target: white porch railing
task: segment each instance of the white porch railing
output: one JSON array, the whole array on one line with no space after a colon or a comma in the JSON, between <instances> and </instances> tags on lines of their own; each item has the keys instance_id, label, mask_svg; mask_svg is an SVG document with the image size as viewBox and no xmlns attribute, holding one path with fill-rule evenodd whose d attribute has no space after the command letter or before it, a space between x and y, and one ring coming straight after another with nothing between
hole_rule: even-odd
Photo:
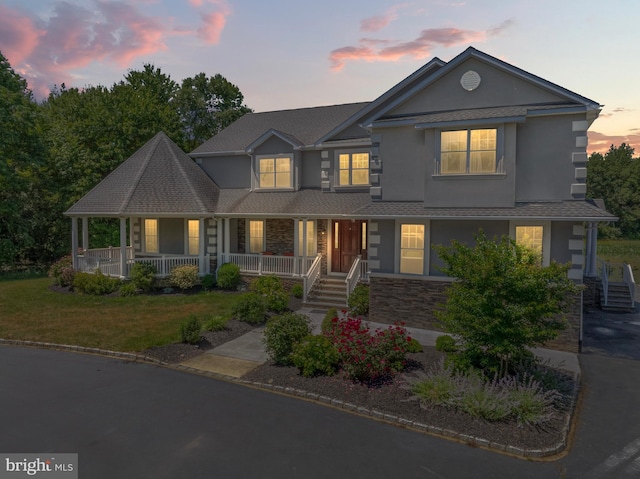
<instances>
[{"instance_id":1,"label":"white porch railing","mask_svg":"<svg viewBox=\"0 0 640 479\"><path fill-rule=\"evenodd\" d=\"M361 260L361 255L358 255L354 261L347 276L345 280L347 300L351 294L356 286L360 281L363 277L363 269L365 274L367 273L366 268L367 267L363 268L363 264L368 262Z\"/></svg>"},{"instance_id":2,"label":"white porch railing","mask_svg":"<svg viewBox=\"0 0 640 479\"><path fill-rule=\"evenodd\" d=\"M303 275L303 301L306 302L308 298L309 293L320 276L321 274L321 265L322 255L318 254L311 265L307 273L308 274Z\"/></svg>"},{"instance_id":3,"label":"white porch railing","mask_svg":"<svg viewBox=\"0 0 640 479\"><path fill-rule=\"evenodd\" d=\"M632 266L626 263L610 263L597 258L600 265L599 272L603 290L604 307L608 305L608 301L609 285L612 283L624 283L628 287L632 304L635 302L635 293L636 285L631 267Z\"/></svg>"},{"instance_id":4,"label":"white porch railing","mask_svg":"<svg viewBox=\"0 0 640 479\"><path fill-rule=\"evenodd\" d=\"M121 251L119 247L108 247L106 248L101 248L85 250L82 256L90 258L99 258L102 260L107 260L107 259L120 261ZM126 255L127 259L133 259L134 255L132 246L128 246L126 249Z\"/></svg>"},{"instance_id":5,"label":"white porch railing","mask_svg":"<svg viewBox=\"0 0 640 479\"><path fill-rule=\"evenodd\" d=\"M630 264L624 263L623 266L623 282L628 286L632 303L630 304L635 305L635 295L636 285L633 274L632 269Z\"/></svg>"},{"instance_id":6,"label":"white porch railing","mask_svg":"<svg viewBox=\"0 0 640 479\"><path fill-rule=\"evenodd\" d=\"M127 263L127 272L126 276L129 276L131 268L134 263L143 263L152 264L157 270L156 277L167 277L175 267L187 265L194 265L199 267L199 258L190 256L162 256L160 257L153 257L137 258ZM205 256L205 260L206 272L209 273L209 256Z\"/></svg>"},{"instance_id":7,"label":"white porch railing","mask_svg":"<svg viewBox=\"0 0 640 479\"><path fill-rule=\"evenodd\" d=\"M271 255L257 254L223 253L221 264L230 263L236 264L240 269L240 273L259 274L257 275L270 274L274 274L280 276L304 276L316 258L311 256L306 258L300 257Z\"/></svg>"}]
</instances>

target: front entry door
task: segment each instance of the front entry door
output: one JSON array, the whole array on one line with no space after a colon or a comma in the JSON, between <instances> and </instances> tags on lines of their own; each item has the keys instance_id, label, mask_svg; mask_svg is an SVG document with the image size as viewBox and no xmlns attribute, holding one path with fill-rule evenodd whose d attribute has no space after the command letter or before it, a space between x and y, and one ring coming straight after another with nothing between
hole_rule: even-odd
<instances>
[{"instance_id":1,"label":"front entry door","mask_svg":"<svg viewBox=\"0 0 640 479\"><path fill-rule=\"evenodd\" d=\"M337 272L348 273L354 261L358 255L362 255L362 259L366 259L366 222L358 220L332 220L332 232L333 236L332 247L332 272Z\"/></svg>"}]
</instances>

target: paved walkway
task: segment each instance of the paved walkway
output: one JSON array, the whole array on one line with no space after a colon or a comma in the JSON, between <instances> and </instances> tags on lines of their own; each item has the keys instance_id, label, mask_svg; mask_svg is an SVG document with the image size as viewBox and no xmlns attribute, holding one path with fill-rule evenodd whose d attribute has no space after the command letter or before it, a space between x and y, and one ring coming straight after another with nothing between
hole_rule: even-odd
<instances>
[{"instance_id":1,"label":"paved walkway","mask_svg":"<svg viewBox=\"0 0 640 479\"><path fill-rule=\"evenodd\" d=\"M264 328L258 328L236 339L210 350L199 356L186 361L181 365L192 368L238 378L267 361L268 357L262 341ZM545 360L549 361L550 365L578 374L581 373L577 355L571 353L539 348L534 350L535 354ZM437 337L445 333L415 328L407 328L409 335L425 346L434 346ZM310 319L314 334L320 333L320 326L327 310L304 308L297 312L307 315ZM387 328L388 324L369 322L371 329L382 328Z\"/></svg>"}]
</instances>

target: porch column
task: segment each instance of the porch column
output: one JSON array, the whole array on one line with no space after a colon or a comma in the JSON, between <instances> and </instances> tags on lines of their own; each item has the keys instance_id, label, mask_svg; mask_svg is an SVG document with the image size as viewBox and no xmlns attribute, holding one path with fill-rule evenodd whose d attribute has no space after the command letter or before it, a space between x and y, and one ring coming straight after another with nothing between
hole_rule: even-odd
<instances>
[{"instance_id":1,"label":"porch column","mask_svg":"<svg viewBox=\"0 0 640 479\"><path fill-rule=\"evenodd\" d=\"M130 224L129 233L129 245L131 248L131 258L128 259L133 259L135 256L135 234L134 230L135 226L134 227L135 222L133 217L129 217L129 226Z\"/></svg>"},{"instance_id":2,"label":"porch column","mask_svg":"<svg viewBox=\"0 0 640 479\"><path fill-rule=\"evenodd\" d=\"M308 220L305 218L302 219L303 224L302 229L302 258L303 256L302 264L302 268L303 274L307 274L307 258L308 254L307 247L307 237L308 233L307 232Z\"/></svg>"},{"instance_id":3,"label":"porch column","mask_svg":"<svg viewBox=\"0 0 640 479\"><path fill-rule=\"evenodd\" d=\"M589 276L597 276L598 273L597 268L597 245L598 225L594 222L590 222L588 226L588 233L587 240L589 246L591 247L587 249L590 255L587 259L588 265Z\"/></svg>"},{"instance_id":4,"label":"porch column","mask_svg":"<svg viewBox=\"0 0 640 479\"><path fill-rule=\"evenodd\" d=\"M71 243L72 265L74 269L78 268L78 217L72 217L72 234Z\"/></svg>"},{"instance_id":5,"label":"porch column","mask_svg":"<svg viewBox=\"0 0 640 479\"><path fill-rule=\"evenodd\" d=\"M217 259L216 263L218 268L222 265L223 242L223 220L217 217L216 221L217 225L216 232L216 255Z\"/></svg>"},{"instance_id":6,"label":"porch column","mask_svg":"<svg viewBox=\"0 0 640 479\"><path fill-rule=\"evenodd\" d=\"M203 277L206 273L207 269L205 263L205 239L206 235L205 226L205 219L200 217L199 222L199 274Z\"/></svg>"},{"instance_id":7,"label":"porch column","mask_svg":"<svg viewBox=\"0 0 640 479\"><path fill-rule=\"evenodd\" d=\"M82 221L82 246L83 250L87 251L89 248L89 244L88 223L88 218L83 216Z\"/></svg>"},{"instance_id":8,"label":"porch column","mask_svg":"<svg viewBox=\"0 0 640 479\"><path fill-rule=\"evenodd\" d=\"M126 223L126 217L121 217L120 220L120 277L123 278L127 276L126 265L127 267L127 246Z\"/></svg>"},{"instance_id":9,"label":"porch column","mask_svg":"<svg viewBox=\"0 0 640 479\"><path fill-rule=\"evenodd\" d=\"M230 235L230 218L224 218L224 245L223 250L225 254L226 254L230 253L230 244L231 240Z\"/></svg>"},{"instance_id":10,"label":"porch column","mask_svg":"<svg viewBox=\"0 0 640 479\"><path fill-rule=\"evenodd\" d=\"M300 274L300 262L299 239L299 227L300 221L297 217L294 220L294 269L293 273L295 277Z\"/></svg>"}]
</instances>

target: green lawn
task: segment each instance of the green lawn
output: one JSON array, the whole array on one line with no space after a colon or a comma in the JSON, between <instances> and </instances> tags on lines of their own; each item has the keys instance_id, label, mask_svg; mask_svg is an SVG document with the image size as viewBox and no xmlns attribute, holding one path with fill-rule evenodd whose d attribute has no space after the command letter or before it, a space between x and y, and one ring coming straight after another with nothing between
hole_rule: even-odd
<instances>
[{"instance_id":1,"label":"green lawn","mask_svg":"<svg viewBox=\"0 0 640 479\"><path fill-rule=\"evenodd\" d=\"M636 282L640 281L640 240L598 240L598 257L606 261L613 263L621 263L625 262L631 265Z\"/></svg>"},{"instance_id":2,"label":"green lawn","mask_svg":"<svg viewBox=\"0 0 640 479\"><path fill-rule=\"evenodd\" d=\"M194 295L167 295L120 297L94 296L56 293L48 288L53 281L49 278L0 281L0 338L38 341L98 348L117 351L140 351L152 346L178 341L180 324L192 312L202 317L212 314L230 317L233 304L238 297L238 293L205 292Z\"/></svg>"}]
</instances>

